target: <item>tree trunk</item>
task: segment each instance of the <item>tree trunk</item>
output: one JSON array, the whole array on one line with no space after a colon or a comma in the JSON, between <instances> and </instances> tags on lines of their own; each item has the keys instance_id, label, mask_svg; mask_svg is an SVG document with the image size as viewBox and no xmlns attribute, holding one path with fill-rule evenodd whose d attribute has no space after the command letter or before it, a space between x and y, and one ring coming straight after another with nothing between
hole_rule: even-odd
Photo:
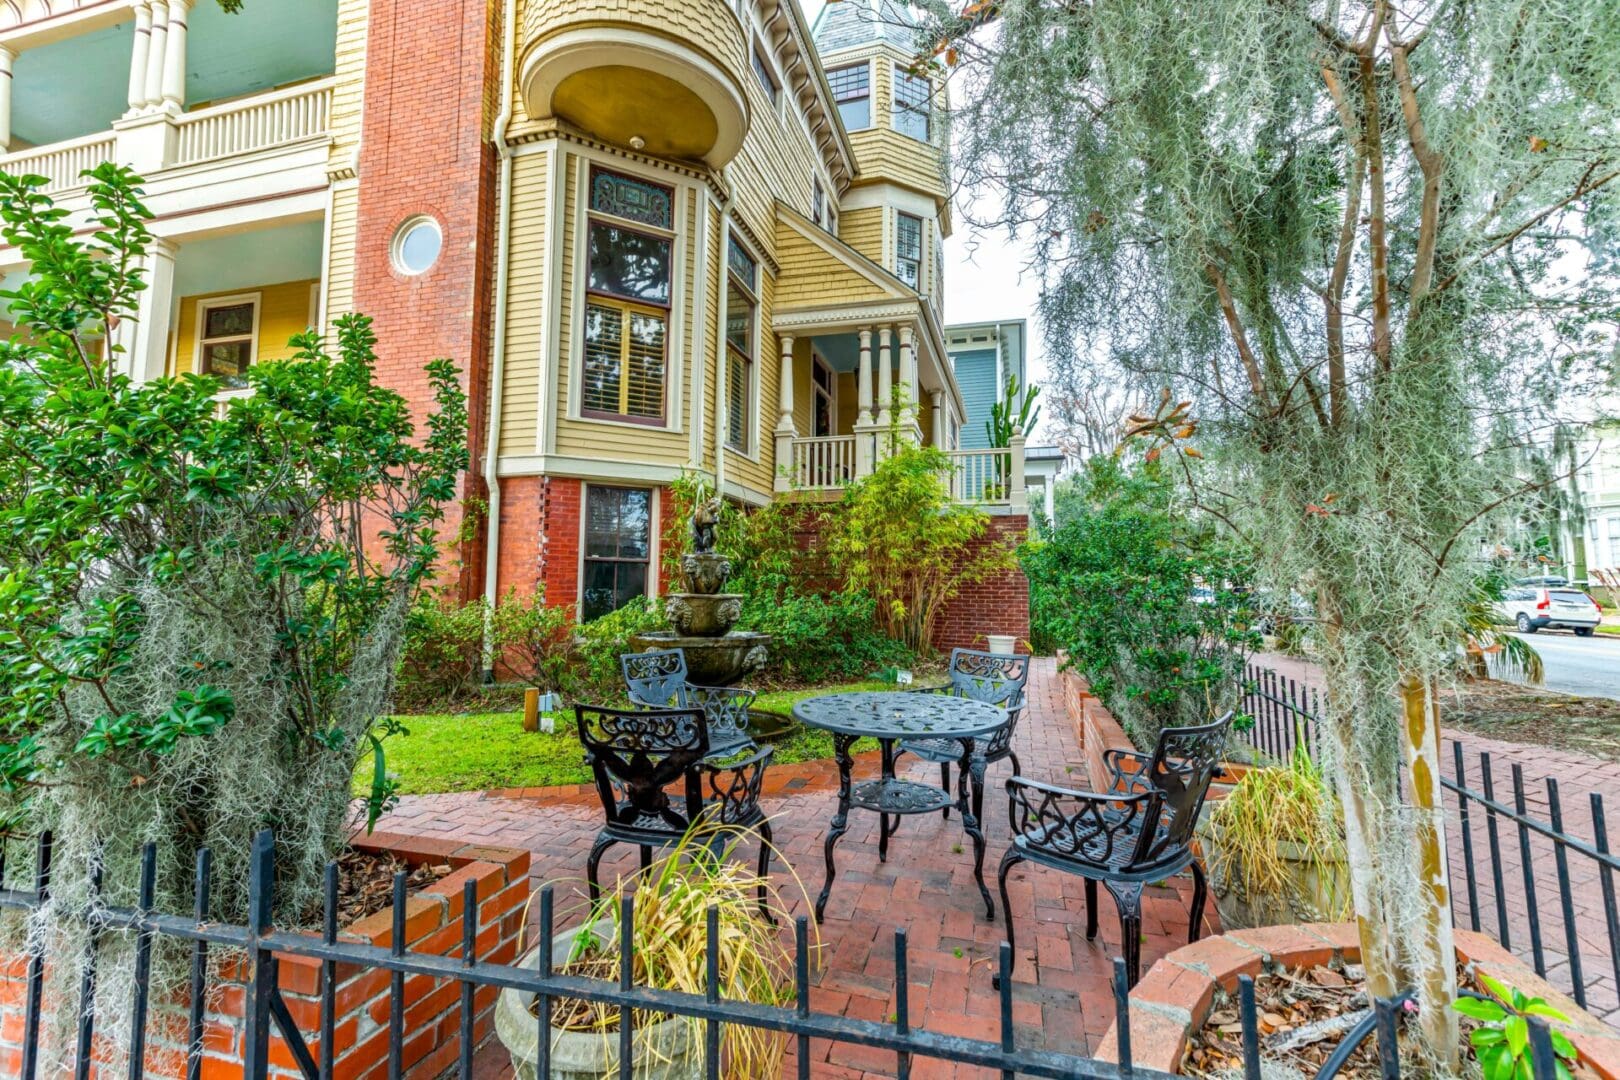
<instances>
[{"instance_id":1,"label":"tree trunk","mask_svg":"<svg viewBox=\"0 0 1620 1080\"><path fill-rule=\"evenodd\" d=\"M1437 1056L1436 1064L1447 1074L1457 1072L1459 1032L1457 1016L1451 1007L1457 996L1454 942L1441 777L1439 704L1435 681L1408 674L1400 685L1403 711L1402 742L1418 867L1421 922L1410 955L1412 981L1420 992L1420 1023L1428 1050Z\"/></svg>"}]
</instances>

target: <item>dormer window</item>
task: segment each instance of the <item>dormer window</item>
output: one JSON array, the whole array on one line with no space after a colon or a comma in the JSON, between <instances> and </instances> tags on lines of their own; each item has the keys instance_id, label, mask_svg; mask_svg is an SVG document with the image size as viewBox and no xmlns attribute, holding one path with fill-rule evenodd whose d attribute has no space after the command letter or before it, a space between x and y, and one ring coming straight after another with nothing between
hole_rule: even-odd
<instances>
[{"instance_id":1,"label":"dormer window","mask_svg":"<svg viewBox=\"0 0 1620 1080\"><path fill-rule=\"evenodd\" d=\"M895 131L920 141L928 142L931 138L931 83L927 78L914 75L897 65L894 70L893 104L891 122Z\"/></svg>"},{"instance_id":2,"label":"dormer window","mask_svg":"<svg viewBox=\"0 0 1620 1080\"><path fill-rule=\"evenodd\" d=\"M870 67L867 62L855 64L827 71L828 81L846 131L860 130L871 127L870 88Z\"/></svg>"}]
</instances>

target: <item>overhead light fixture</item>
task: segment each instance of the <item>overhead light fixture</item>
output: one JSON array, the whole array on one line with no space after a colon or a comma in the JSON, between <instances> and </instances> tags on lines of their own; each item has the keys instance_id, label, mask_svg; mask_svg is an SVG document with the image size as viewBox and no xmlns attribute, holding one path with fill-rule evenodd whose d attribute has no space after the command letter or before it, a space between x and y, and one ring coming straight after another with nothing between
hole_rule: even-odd
<instances>
[{"instance_id":1,"label":"overhead light fixture","mask_svg":"<svg viewBox=\"0 0 1620 1080\"><path fill-rule=\"evenodd\" d=\"M629 144L632 149L638 151L643 150L646 144L644 138L638 135L634 135L629 139Z\"/></svg>"}]
</instances>

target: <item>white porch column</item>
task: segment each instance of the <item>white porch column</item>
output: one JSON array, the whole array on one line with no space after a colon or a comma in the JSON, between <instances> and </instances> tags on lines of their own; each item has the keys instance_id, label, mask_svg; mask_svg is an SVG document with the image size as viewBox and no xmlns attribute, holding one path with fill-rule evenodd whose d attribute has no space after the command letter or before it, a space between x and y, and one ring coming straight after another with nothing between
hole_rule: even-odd
<instances>
[{"instance_id":1,"label":"white porch column","mask_svg":"<svg viewBox=\"0 0 1620 1080\"><path fill-rule=\"evenodd\" d=\"M931 445L939 449L947 449L943 409L943 390L931 391Z\"/></svg>"},{"instance_id":2,"label":"white porch column","mask_svg":"<svg viewBox=\"0 0 1620 1080\"><path fill-rule=\"evenodd\" d=\"M891 408L893 393L892 348L891 350L892 329L887 325L879 328L879 339L877 423L885 427L891 424Z\"/></svg>"},{"instance_id":3,"label":"white porch column","mask_svg":"<svg viewBox=\"0 0 1620 1080\"><path fill-rule=\"evenodd\" d=\"M913 327L903 324L899 329L899 346L900 356L899 379L904 395L900 422L904 434L912 437L914 441L920 441L920 429L918 425L921 401L913 343Z\"/></svg>"},{"instance_id":4,"label":"white porch column","mask_svg":"<svg viewBox=\"0 0 1620 1080\"><path fill-rule=\"evenodd\" d=\"M129 110L126 115L134 115L146 105L146 85L152 30L152 5L146 0L138 0L133 6L135 23L128 88L128 102Z\"/></svg>"},{"instance_id":5,"label":"white porch column","mask_svg":"<svg viewBox=\"0 0 1620 1080\"><path fill-rule=\"evenodd\" d=\"M1044 478L1043 487L1045 517L1049 525L1055 526L1055 484L1057 478L1055 474Z\"/></svg>"},{"instance_id":6,"label":"white porch column","mask_svg":"<svg viewBox=\"0 0 1620 1080\"><path fill-rule=\"evenodd\" d=\"M794 336L782 334L780 341L779 415L775 430L775 459L776 473L773 488L778 491L790 490L796 477L793 468L793 443L796 433L793 415L793 362Z\"/></svg>"},{"instance_id":7,"label":"white porch column","mask_svg":"<svg viewBox=\"0 0 1620 1080\"><path fill-rule=\"evenodd\" d=\"M12 105L13 63L17 54L7 46L0 44L0 153L8 153L12 135Z\"/></svg>"},{"instance_id":8,"label":"white porch column","mask_svg":"<svg viewBox=\"0 0 1620 1080\"><path fill-rule=\"evenodd\" d=\"M165 104L174 106L178 109L184 109L188 35L187 20L194 0L167 0L168 27L162 86L162 99Z\"/></svg>"},{"instance_id":9,"label":"white porch column","mask_svg":"<svg viewBox=\"0 0 1620 1080\"><path fill-rule=\"evenodd\" d=\"M1010 471L1008 497L1010 508L1015 511L1027 511L1028 505L1025 472L1025 436L1015 431L1009 443Z\"/></svg>"},{"instance_id":10,"label":"white porch column","mask_svg":"<svg viewBox=\"0 0 1620 1080\"><path fill-rule=\"evenodd\" d=\"M874 421L873 408L872 361L871 355L872 335L870 329L862 329L859 334L858 407L857 425L870 425Z\"/></svg>"},{"instance_id":11,"label":"white porch column","mask_svg":"<svg viewBox=\"0 0 1620 1080\"><path fill-rule=\"evenodd\" d=\"M144 75L145 79L143 102L145 106L161 105L163 98L164 72L167 49L168 25L168 7L165 0L153 0L150 34Z\"/></svg>"},{"instance_id":12,"label":"white porch column","mask_svg":"<svg viewBox=\"0 0 1620 1080\"><path fill-rule=\"evenodd\" d=\"M179 245L167 239L154 237L149 246L146 261L148 287L140 294L133 341L128 362L129 375L138 384L161 378L166 372L170 314L174 296L175 262Z\"/></svg>"}]
</instances>

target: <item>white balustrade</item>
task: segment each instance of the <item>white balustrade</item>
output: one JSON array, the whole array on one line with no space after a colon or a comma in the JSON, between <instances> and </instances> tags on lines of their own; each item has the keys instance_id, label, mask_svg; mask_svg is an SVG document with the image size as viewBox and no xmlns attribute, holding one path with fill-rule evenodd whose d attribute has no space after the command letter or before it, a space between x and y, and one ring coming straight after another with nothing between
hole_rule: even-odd
<instances>
[{"instance_id":1,"label":"white balustrade","mask_svg":"<svg viewBox=\"0 0 1620 1080\"><path fill-rule=\"evenodd\" d=\"M966 503L1007 504L1012 502L1014 474L1011 450L1007 448L946 451L951 463L949 477L950 493L953 500Z\"/></svg>"},{"instance_id":2,"label":"white balustrade","mask_svg":"<svg viewBox=\"0 0 1620 1080\"><path fill-rule=\"evenodd\" d=\"M0 158L0 168L14 175L40 175L48 179L43 191L53 193L87 185L83 173L114 157L114 136L110 131L20 151Z\"/></svg>"},{"instance_id":3,"label":"white balustrade","mask_svg":"<svg viewBox=\"0 0 1620 1080\"><path fill-rule=\"evenodd\" d=\"M177 165L207 161L321 137L329 133L333 80L325 80L206 108L182 116L177 120L178 133Z\"/></svg>"},{"instance_id":4,"label":"white balustrade","mask_svg":"<svg viewBox=\"0 0 1620 1080\"><path fill-rule=\"evenodd\" d=\"M794 438L792 445L791 475L796 488L811 490L836 490L855 479L855 437L850 435L801 438Z\"/></svg>"}]
</instances>

